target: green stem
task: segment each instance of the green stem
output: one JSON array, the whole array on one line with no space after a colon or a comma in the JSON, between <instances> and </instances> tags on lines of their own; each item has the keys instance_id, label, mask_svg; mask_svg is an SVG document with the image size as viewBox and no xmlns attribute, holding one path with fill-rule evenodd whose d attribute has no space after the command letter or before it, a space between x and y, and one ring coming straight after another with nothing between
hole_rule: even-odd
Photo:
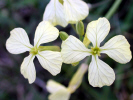
<instances>
[{"instance_id":1,"label":"green stem","mask_svg":"<svg viewBox=\"0 0 133 100\"><path fill-rule=\"evenodd\" d=\"M78 35L80 36L79 37L80 41L84 40L83 39L83 36Z\"/></svg>"},{"instance_id":2,"label":"green stem","mask_svg":"<svg viewBox=\"0 0 133 100\"><path fill-rule=\"evenodd\" d=\"M107 19L110 19L117 9L122 1L123 0L115 0L114 4L113 5L105 16Z\"/></svg>"},{"instance_id":3,"label":"green stem","mask_svg":"<svg viewBox=\"0 0 133 100\"><path fill-rule=\"evenodd\" d=\"M41 51L49 50L52 51L60 51L60 47L58 46L39 46L38 50Z\"/></svg>"}]
</instances>

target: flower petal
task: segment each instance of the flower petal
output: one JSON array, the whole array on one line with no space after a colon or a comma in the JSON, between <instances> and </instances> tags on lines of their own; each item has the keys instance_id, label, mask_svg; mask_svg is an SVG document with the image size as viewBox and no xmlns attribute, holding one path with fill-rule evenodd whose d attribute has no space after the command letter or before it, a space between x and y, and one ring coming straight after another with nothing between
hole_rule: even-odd
<instances>
[{"instance_id":1,"label":"flower petal","mask_svg":"<svg viewBox=\"0 0 133 100\"><path fill-rule=\"evenodd\" d=\"M120 63L126 63L130 61L132 57L132 55L130 49L130 45L124 36L120 35L119 35L117 36L116 36L110 39L105 45L100 48L101 49L101 53L105 53L110 57L116 61Z\"/></svg>"},{"instance_id":2,"label":"flower petal","mask_svg":"<svg viewBox=\"0 0 133 100\"><path fill-rule=\"evenodd\" d=\"M30 84L34 82L36 78L36 74L35 67L33 61L35 57L36 56L34 56L30 54L28 57L24 58L24 59L21 65L21 73L27 80L28 78L28 80Z\"/></svg>"},{"instance_id":3,"label":"flower petal","mask_svg":"<svg viewBox=\"0 0 133 100\"><path fill-rule=\"evenodd\" d=\"M60 90L64 90L62 89L66 90L66 87L59 83L54 81L55 80L49 80L47 83L47 87L46 85L47 90L51 93L54 93Z\"/></svg>"},{"instance_id":4,"label":"flower petal","mask_svg":"<svg viewBox=\"0 0 133 100\"><path fill-rule=\"evenodd\" d=\"M33 46L30 44L28 36L24 29L20 28L16 28L14 29L10 32L10 36L6 42L6 47L9 52L13 54L18 54L23 53L27 51L31 51L30 50Z\"/></svg>"},{"instance_id":5,"label":"flower petal","mask_svg":"<svg viewBox=\"0 0 133 100\"><path fill-rule=\"evenodd\" d=\"M53 26L48 22L47 21L43 21L41 22L40 22L37 28L35 33L34 44L35 46L39 47L39 45L43 43L47 43L55 40L55 38L56 40L59 35L59 32L57 28Z\"/></svg>"},{"instance_id":6,"label":"flower petal","mask_svg":"<svg viewBox=\"0 0 133 100\"><path fill-rule=\"evenodd\" d=\"M54 93L49 96L49 100L69 100L70 96L70 92L66 89L67 90L61 89L63 90L60 90Z\"/></svg>"},{"instance_id":7,"label":"flower petal","mask_svg":"<svg viewBox=\"0 0 133 100\"><path fill-rule=\"evenodd\" d=\"M114 82L115 78L115 74L112 68L108 65L98 58L98 56L94 57L95 56L92 56L92 60L89 66L89 72L88 70L89 74L88 76L89 80L89 83L94 87L101 87L105 85L109 86Z\"/></svg>"},{"instance_id":8,"label":"flower petal","mask_svg":"<svg viewBox=\"0 0 133 100\"><path fill-rule=\"evenodd\" d=\"M60 0L51 0L47 6L44 13L43 18L43 20L48 21L55 26L58 25L65 27L68 25L68 24L65 18L65 13L64 12L63 5L58 1Z\"/></svg>"},{"instance_id":9,"label":"flower petal","mask_svg":"<svg viewBox=\"0 0 133 100\"><path fill-rule=\"evenodd\" d=\"M95 46L99 47L101 42L103 41L108 34L110 29L110 25L109 21L105 18L99 18L98 20L90 22L87 27L87 31L86 32L88 39L92 42L94 47L97 47Z\"/></svg>"},{"instance_id":10,"label":"flower petal","mask_svg":"<svg viewBox=\"0 0 133 100\"><path fill-rule=\"evenodd\" d=\"M62 50L61 51L63 62L69 64L78 62L85 58L87 56L92 55L88 52L91 51L85 47L85 46L80 40L73 36L69 36L62 44Z\"/></svg>"},{"instance_id":11,"label":"flower petal","mask_svg":"<svg viewBox=\"0 0 133 100\"><path fill-rule=\"evenodd\" d=\"M60 73L61 69L62 63L61 53L59 52L47 51L44 51L40 52L36 55L40 63L44 69L48 70L51 74L55 76L56 75L59 73Z\"/></svg>"},{"instance_id":12,"label":"flower petal","mask_svg":"<svg viewBox=\"0 0 133 100\"><path fill-rule=\"evenodd\" d=\"M74 24L79 21L84 19L88 16L89 12L89 8L87 4L85 2L81 0L64 0L64 4L63 2L64 7L66 20L69 22L67 23L71 23Z\"/></svg>"}]
</instances>

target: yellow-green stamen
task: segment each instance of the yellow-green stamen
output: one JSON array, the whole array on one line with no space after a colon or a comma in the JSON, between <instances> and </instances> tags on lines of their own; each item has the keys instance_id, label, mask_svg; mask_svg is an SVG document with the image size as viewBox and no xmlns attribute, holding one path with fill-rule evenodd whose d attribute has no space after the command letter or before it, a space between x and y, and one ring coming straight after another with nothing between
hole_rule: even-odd
<instances>
[{"instance_id":1,"label":"yellow-green stamen","mask_svg":"<svg viewBox=\"0 0 133 100\"><path fill-rule=\"evenodd\" d=\"M97 47L93 48L92 46L91 51L92 55L96 55L100 56L100 49Z\"/></svg>"},{"instance_id":2,"label":"yellow-green stamen","mask_svg":"<svg viewBox=\"0 0 133 100\"><path fill-rule=\"evenodd\" d=\"M38 54L38 49L39 48L35 47L31 49L30 53L34 55Z\"/></svg>"}]
</instances>

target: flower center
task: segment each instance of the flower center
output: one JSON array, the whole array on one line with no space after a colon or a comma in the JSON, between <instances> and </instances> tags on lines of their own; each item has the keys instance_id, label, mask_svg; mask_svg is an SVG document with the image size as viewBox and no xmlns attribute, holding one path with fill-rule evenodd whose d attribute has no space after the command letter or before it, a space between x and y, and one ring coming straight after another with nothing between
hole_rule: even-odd
<instances>
[{"instance_id":1,"label":"flower center","mask_svg":"<svg viewBox=\"0 0 133 100\"><path fill-rule=\"evenodd\" d=\"M100 56L100 49L98 47L92 48L94 47L91 47L91 51L92 55L96 55Z\"/></svg>"},{"instance_id":2,"label":"flower center","mask_svg":"<svg viewBox=\"0 0 133 100\"><path fill-rule=\"evenodd\" d=\"M34 55L38 54L38 48L37 47L33 47L30 52L30 53Z\"/></svg>"}]
</instances>

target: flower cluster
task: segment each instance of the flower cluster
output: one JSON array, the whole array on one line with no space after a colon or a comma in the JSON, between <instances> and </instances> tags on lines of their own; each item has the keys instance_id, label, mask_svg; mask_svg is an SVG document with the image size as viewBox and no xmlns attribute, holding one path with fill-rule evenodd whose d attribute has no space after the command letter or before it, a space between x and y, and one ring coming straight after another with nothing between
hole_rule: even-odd
<instances>
[{"instance_id":1,"label":"flower cluster","mask_svg":"<svg viewBox=\"0 0 133 100\"><path fill-rule=\"evenodd\" d=\"M49 71L54 76L60 73L62 64L63 62L67 64L76 64L88 56L92 56L91 63L90 61L89 67L83 64L81 66L75 75L67 88L64 86L51 80L48 81L47 86L48 90L51 94L49 98L51 100L67 100L70 98L70 94L74 92L82 82L82 78L88 68L88 79L90 84L94 87L101 87L106 85L109 86L114 82L115 78L115 74L113 70L109 65L102 61L99 57L104 53L117 62L124 64L131 60L132 56L130 49L130 45L124 36L120 35L115 36L108 41L101 47L101 43L106 37L109 33L110 29L110 24L108 20L104 17L94 21L90 22L87 26L86 33L84 37L85 41L81 41L75 37L64 32L60 32L61 36L60 36L63 41L61 47L61 52L49 50L40 46L41 44L46 43L53 41L57 39L59 35L59 30L53 26L59 25L65 27L70 23L78 25L76 30L80 36L84 36L84 26L82 22L76 24L78 22L86 18L89 13L89 8L87 4L81 0L51 0L47 6L44 13L43 20L45 21L40 22L36 29L34 41L34 47L30 44L28 36L24 29L20 28L16 28L12 30L9 38L6 43L6 47L9 52L13 54L19 54L24 52L29 51L29 56L25 57L21 65L21 73L24 77L28 79L29 83L33 83L36 78L36 74L35 67L33 61L36 56L43 68ZM92 46L88 44L91 42ZM82 25L82 29L80 29L81 27Z\"/></svg>"}]
</instances>

